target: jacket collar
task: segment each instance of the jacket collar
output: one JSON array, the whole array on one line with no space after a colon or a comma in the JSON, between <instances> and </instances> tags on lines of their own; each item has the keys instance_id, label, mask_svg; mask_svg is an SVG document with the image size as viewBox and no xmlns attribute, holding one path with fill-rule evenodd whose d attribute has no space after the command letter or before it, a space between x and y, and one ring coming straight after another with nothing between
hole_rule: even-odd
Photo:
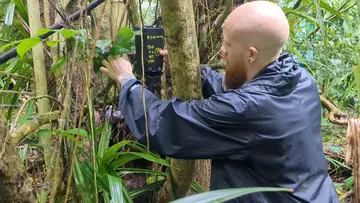
<instances>
[{"instance_id":1,"label":"jacket collar","mask_svg":"<svg viewBox=\"0 0 360 203\"><path fill-rule=\"evenodd\" d=\"M240 89L240 91L253 92L259 92L273 94L279 96L287 95L294 90L299 82L301 75L301 71L299 65L296 60L296 58L293 54L287 53L282 53L279 58L268 65L257 74L254 79L245 83Z\"/></svg>"}]
</instances>

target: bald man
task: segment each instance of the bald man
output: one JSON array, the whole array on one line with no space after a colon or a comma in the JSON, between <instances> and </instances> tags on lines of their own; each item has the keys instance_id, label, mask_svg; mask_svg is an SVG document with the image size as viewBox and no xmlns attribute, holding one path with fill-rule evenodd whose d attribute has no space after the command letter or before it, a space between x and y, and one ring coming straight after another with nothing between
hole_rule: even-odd
<instances>
[{"instance_id":1,"label":"bald man","mask_svg":"<svg viewBox=\"0 0 360 203\"><path fill-rule=\"evenodd\" d=\"M224 25L222 53L227 65L225 76L205 66L200 66L204 100L182 101L175 98L163 102L146 89L145 96L148 118L150 147L154 151L173 158L190 159L212 159L211 190L230 188L259 187L279 187L294 189L292 193L279 192L257 193L238 198L229 202L264 203L270 202L279 203L308 202L315 203L335 203L339 202L333 183L328 174L326 162L322 147L321 126L321 107L317 87L311 75L298 65L294 56L281 50L289 36L289 24L283 12L276 4L264 1L256 1L239 6L229 15ZM110 59L104 62L105 68L100 69L122 84L120 99L120 107L126 123L134 135L141 143L146 144L141 82L134 77L130 63L122 58ZM166 58L167 54L165 49L162 53Z\"/></svg>"}]
</instances>

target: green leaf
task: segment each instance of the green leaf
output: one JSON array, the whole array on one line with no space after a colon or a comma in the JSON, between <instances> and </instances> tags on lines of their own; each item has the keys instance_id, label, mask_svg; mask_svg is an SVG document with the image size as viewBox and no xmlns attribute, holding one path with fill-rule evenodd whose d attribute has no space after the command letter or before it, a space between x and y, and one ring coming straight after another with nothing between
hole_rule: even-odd
<instances>
[{"instance_id":1,"label":"green leaf","mask_svg":"<svg viewBox=\"0 0 360 203\"><path fill-rule=\"evenodd\" d=\"M354 176L351 176L345 180L344 183L344 189L346 190L350 190L353 186L354 180Z\"/></svg>"},{"instance_id":2,"label":"green leaf","mask_svg":"<svg viewBox=\"0 0 360 203\"><path fill-rule=\"evenodd\" d=\"M28 14L27 9L24 3L24 1L20 0L13 0L13 1L15 4L15 11L20 14L20 17L26 22L28 22Z\"/></svg>"},{"instance_id":3,"label":"green leaf","mask_svg":"<svg viewBox=\"0 0 360 203\"><path fill-rule=\"evenodd\" d=\"M76 35L78 32L74 30L68 29L62 29L60 32L61 36L62 35L67 39L68 39Z\"/></svg>"},{"instance_id":4,"label":"green leaf","mask_svg":"<svg viewBox=\"0 0 360 203\"><path fill-rule=\"evenodd\" d=\"M21 59L28 50L29 52L29 50L42 42L40 38L36 37L37 38L29 38L22 41L17 47L17 52L19 55Z\"/></svg>"},{"instance_id":5,"label":"green leaf","mask_svg":"<svg viewBox=\"0 0 360 203\"><path fill-rule=\"evenodd\" d=\"M110 47L112 42L110 41L112 40L97 40L96 43L96 47L100 49L104 52L108 46L109 47Z\"/></svg>"},{"instance_id":6,"label":"green leaf","mask_svg":"<svg viewBox=\"0 0 360 203\"><path fill-rule=\"evenodd\" d=\"M50 71L53 73L57 73L65 63L65 56L60 56L62 57L59 57L57 61L53 64L52 63Z\"/></svg>"},{"instance_id":7,"label":"green leaf","mask_svg":"<svg viewBox=\"0 0 360 203\"><path fill-rule=\"evenodd\" d=\"M19 41L14 41L7 44L1 47L0 46L0 51L1 51L10 47L14 45L22 42L23 41L25 40L17 40Z\"/></svg>"},{"instance_id":8,"label":"green leaf","mask_svg":"<svg viewBox=\"0 0 360 203\"><path fill-rule=\"evenodd\" d=\"M224 189L213 191L203 193L190 196L173 201L170 203L190 203L188 202L195 203L219 203L234 199L248 194L260 192L291 192L294 190L290 189L281 188L259 187L253 187L251 188L240 188L228 189Z\"/></svg>"},{"instance_id":9,"label":"green leaf","mask_svg":"<svg viewBox=\"0 0 360 203\"><path fill-rule=\"evenodd\" d=\"M30 118L32 117L30 116L33 116L34 109L35 105L35 101L31 101L26 105L25 110L25 114L21 116L21 118L19 119L17 124L20 125L21 125L25 122Z\"/></svg>"},{"instance_id":10,"label":"green leaf","mask_svg":"<svg viewBox=\"0 0 360 203\"><path fill-rule=\"evenodd\" d=\"M101 159L102 158L105 152L108 148L110 139L111 137L111 125L110 127L108 120L104 125L101 137L99 144L98 155Z\"/></svg>"},{"instance_id":11,"label":"green leaf","mask_svg":"<svg viewBox=\"0 0 360 203\"><path fill-rule=\"evenodd\" d=\"M124 203L123 190L123 186L120 178L119 177L115 177L110 175L108 175L108 179L110 188L112 202L117 203Z\"/></svg>"},{"instance_id":12,"label":"green leaf","mask_svg":"<svg viewBox=\"0 0 360 203\"><path fill-rule=\"evenodd\" d=\"M203 193L207 191L195 180L193 180L191 184L191 189L195 191L197 193Z\"/></svg>"},{"instance_id":13,"label":"green leaf","mask_svg":"<svg viewBox=\"0 0 360 203\"><path fill-rule=\"evenodd\" d=\"M11 25L13 24L14 12L15 8L15 4L13 2L9 4L6 11L5 19L4 21L6 25Z\"/></svg>"},{"instance_id":14,"label":"green leaf","mask_svg":"<svg viewBox=\"0 0 360 203\"><path fill-rule=\"evenodd\" d=\"M117 38L112 47L110 51L111 55L120 55L125 54L131 52L133 47L134 47L134 42L133 38L134 36L134 32L129 28L125 26L126 27L123 27L119 30Z\"/></svg>"},{"instance_id":15,"label":"green leaf","mask_svg":"<svg viewBox=\"0 0 360 203\"><path fill-rule=\"evenodd\" d=\"M165 172L156 171L147 169L131 168L120 168L118 172L119 175L121 176L121 175L137 173L142 173L156 175L164 176L168 176L169 175Z\"/></svg>"},{"instance_id":16,"label":"green leaf","mask_svg":"<svg viewBox=\"0 0 360 203\"><path fill-rule=\"evenodd\" d=\"M55 47L59 42L62 42L60 41L46 41L46 45L50 47L51 48Z\"/></svg>"},{"instance_id":17,"label":"green leaf","mask_svg":"<svg viewBox=\"0 0 360 203\"><path fill-rule=\"evenodd\" d=\"M82 199L86 202L91 202L95 198L93 192L94 190L91 178L88 177L91 176L91 170L93 169L86 167L89 165L87 164L88 160L81 162L78 159L78 157L76 157L74 167L74 176L76 185L78 189L77 188L78 193Z\"/></svg>"},{"instance_id":18,"label":"green leaf","mask_svg":"<svg viewBox=\"0 0 360 203\"><path fill-rule=\"evenodd\" d=\"M87 131L83 129L73 128L75 129L69 129L71 130L64 131L64 133L68 133L77 135L79 132L79 135L83 137L87 137L88 135Z\"/></svg>"},{"instance_id":19,"label":"green leaf","mask_svg":"<svg viewBox=\"0 0 360 203\"><path fill-rule=\"evenodd\" d=\"M290 13L300 17L306 19L311 22L317 25L319 25L319 24L316 19L307 14L303 12L300 12L296 10L287 8L283 8L283 11L286 13Z\"/></svg>"},{"instance_id":20,"label":"green leaf","mask_svg":"<svg viewBox=\"0 0 360 203\"><path fill-rule=\"evenodd\" d=\"M162 187L165 181L165 179L162 179L150 184L148 184L142 187L134 189L129 192L131 196L131 198L135 198L141 195L149 192L155 190L157 190Z\"/></svg>"},{"instance_id":21,"label":"green leaf","mask_svg":"<svg viewBox=\"0 0 360 203\"><path fill-rule=\"evenodd\" d=\"M52 135L52 131L47 129L41 129L37 131L36 136L38 137L47 136L51 136Z\"/></svg>"},{"instance_id":22,"label":"green leaf","mask_svg":"<svg viewBox=\"0 0 360 203\"><path fill-rule=\"evenodd\" d=\"M112 163L111 161L111 167L115 170L121 167L127 163L134 160L140 159L142 158L136 155L128 154L127 155L121 156L113 161Z\"/></svg>"},{"instance_id":23,"label":"green leaf","mask_svg":"<svg viewBox=\"0 0 360 203\"><path fill-rule=\"evenodd\" d=\"M36 36L42 35L47 33L53 30L50 29L48 28L42 28L38 30L36 34Z\"/></svg>"},{"instance_id":24,"label":"green leaf","mask_svg":"<svg viewBox=\"0 0 360 203\"><path fill-rule=\"evenodd\" d=\"M326 1L321 0L320 3L320 7L321 7L328 11L332 14L333 14L338 17L341 17L341 14L335 9L325 2Z\"/></svg>"},{"instance_id":25,"label":"green leaf","mask_svg":"<svg viewBox=\"0 0 360 203\"><path fill-rule=\"evenodd\" d=\"M123 156L134 155L147 160L149 161L158 163L162 165L169 166L170 168L170 164L164 160L164 159L153 156L151 154L135 152L118 152L117 155Z\"/></svg>"},{"instance_id":26,"label":"green leaf","mask_svg":"<svg viewBox=\"0 0 360 203\"><path fill-rule=\"evenodd\" d=\"M103 156L103 158L104 162L109 163L115 156L116 158L116 151L117 151L122 147L126 145L132 141L126 140L119 142L112 146L108 149L106 151Z\"/></svg>"},{"instance_id":27,"label":"green leaf","mask_svg":"<svg viewBox=\"0 0 360 203\"><path fill-rule=\"evenodd\" d=\"M118 33L118 37L122 39L123 40L129 41L133 38L134 34L134 33L129 27L125 26L121 28Z\"/></svg>"},{"instance_id":28,"label":"green leaf","mask_svg":"<svg viewBox=\"0 0 360 203\"><path fill-rule=\"evenodd\" d=\"M23 150L22 148L19 152L19 156L22 162L24 162L25 158L26 158L26 154L27 154L29 148L29 144L24 144Z\"/></svg>"}]
</instances>

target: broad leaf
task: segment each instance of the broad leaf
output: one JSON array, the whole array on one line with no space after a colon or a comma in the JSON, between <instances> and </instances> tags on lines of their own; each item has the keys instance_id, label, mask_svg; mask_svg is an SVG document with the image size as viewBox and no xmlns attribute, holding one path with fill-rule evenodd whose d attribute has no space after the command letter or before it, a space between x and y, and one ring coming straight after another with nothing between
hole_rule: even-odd
<instances>
[{"instance_id":1,"label":"broad leaf","mask_svg":"<svg viewBox=\"0 0 360 203\"><path fill-rule=\"evenodd\" d=\"M42 35L47 33L53 30L50 29L48 28L42 28L38 30L36 34L36 36Z\"/></svg>"},{"instance_id":2,"label":"broad leaf","mask_svg":"<svg viewBox=\"0 0 360 203\"><path fill-rule=\"evenodd\" d=\"M134 155L147 160L150 161L158 163L163 165L171 167L170 166L170 164L164 160L164 159L153 156L151 154L135 152L120 152L116 154L119 156L123 156Z\"/></svg>"},{"instance_id":3,"label":"broad leaf","mask_svg":"<svg viewBox=\"0 0 360 203\"><path fill-rule=\"evenodd\" d=\"M102 133L101 138L99 144L98 155L101 159L102 158L105 152L108 148L109 143L111 136L111 125L110 127L109 122L105 122Z\"/></svg>"},{"instance_id":4,"label":"broad leaf","mask_svg":"<svg viewBox=\"0 0 360 203\"><path fill-rule=\"evenodd\" d=\"M165 172L161 172L147 169L129 168L120 168L118 173L120 176L126 174L142 173L156 175L165 176L169 175Z\"/></svg>"},{"instance_id":5,"label":"broad leaf","mask_svg":"<svg viewBox=\"0 0 360 203\"><path fill-rule=\"evenodd\" d=\"M123 40L128 41L129 41L133 38L134 34L133 29L132 31L129 27L125 26L121 28L118 33L118 37Z\"/></svg>"},{"instance_id":6,"label":"broad leaf","mask_svg":"<svg viewBox=\"0 0 360 203\"><path fill-rule=\"evenodd\" d=\"M124 155L119 157L113 161L111 163L111 167L115 170L116 170L124 165L129 162L135 160L140 159L142 158L136 155L128 154L126 155Z\"/></svg>"},{"instance_id":7,"label":"broad leaf","mask_svg":"<svg viewBox=\"0 0 360 203\"><path fill-rule=\"evenodd\" d=\"M239 188L231 189L224 189L213 191L203 193L190 196L173 201L170 203L190 203L188 202L195 203L220 203L240 197L248 194L260 192L292 192L292 189L279 188L261 187L254 187L250 188L243 188L237 189Z\"/></svg>"},{"instance_id":8,"label":"broad leaf","mask_svg":"<svg viewBox=\"0 0 360 203\"><path fill-rule=\"evenodd\" d=\"M126 145L132 141L126 140L123 141L119 142L112 146L108 149L106 151L103 156L103 158L104 162L109 163L112 159L116 157L116 152L122 147Z\"/></svg>"},{"instance_id":9,"label":"broad leaf","mask_svg":"<svg viewBox=\"0 0 360 203\"><path fill-rule=\"evenodd\" d=\"M108 175L108 179L110 188L112 202L115 203L124 203L123 190L124 189L120 178L119 177L115 177L110 175Z\"/></svg>"},{"instance_id":10,"label":"broad leaf","mask_svg":"<svg viewBox=\"0 0 360 203\"><path fill-rule=\"evenodd\" d=\"M69 130L63 132L66 133L68 133L77 135L79 133L80 136L87 137L88 135L87 131L83 129L74 128Z\"/></svg>"},{"instance_id":11,"label":"broad leaf","mask_svg":"<svg viewBox=\"0 0 360 203\"><path fill-rule=\"evenodd\" d=\"M62 35L67 39L68 39L76 35L78 32L74 30L68 29L62 29L60 32L61 36Z\"/></svg>"},{"instance_id":12,"label":"broad leaf","mask_svg":"<svg viewBox=\"0 0 360 203\"><path fill-rule=\"evenodd\" d=\"M46 41L46 45L52 48L56 46L59 42L62 42L60 41Z\"/></svg>"},{"instance_id":13,"label":"broad leaf","mask_svg":"<svg viewBox=\"0 0 360 203\"><path fill-rule=\"evenodd\" d=\"M14 3L10 3L7 8L5 19L5 24L7 25L11 25L13 24L13 20L14 16L15 5Z\"/></svg>"},{"instance_id":14,"label":"broad leaf","mask_svg":"<svg viewBox=\"0 0 360 203\"><path fill-rule=\"evenodd\" d=\"M37 131L36 135L37 137L50 136L52 135L52 131L47 129L41 129Z\"/></svg>"},{"instance_id":15,"label":"broad leaf","mask_svg":"<svg viewBox=\"0 0 360 203\"><path fill-rule=\"evenodd\" d=\"M162 187L165 181L165 179L163 179L158 181L157 181L153 183L145 185L145 186L138 188L135 189L130 191L131 198L135 198L145 193L147 193L154 190L157 190Z\"/></svg>"},{"instance_id":16,"label":"broad leaf","mask_svg":"<svg viewBox=\"0 0 360 203\"><path fill-rule=\"evenodd\" d=\"M56 73L60 71L61 67L64 65L66 60L64 56L60 56L62 57L59 57L57 61L53 64L52 63L50 71L53 73Z\"/></svg>"},{"instance_id":17,"label":"broad leaf","mask_svg":"<svg viewBox=\"0 0 360 203\"><path fill-rule=\"evenodd\" d=\"M42 42L40 38L36 37L37 38L29 38L22 41L17 47L17 52L19 55L21 59L28 50L29 52L29 50Z\"/></svg>"},{"instance_id":18,"label":"broad leaf","mask_svg":"<svg viewBox=\"0 0 360 203\"><path fill-rule=\"evenodd\" d=\"M345 180L344 185L344 189L346 190L350 190L353 186L354 180L354 176L351 176Z\"/></svg>"}]
</instances>

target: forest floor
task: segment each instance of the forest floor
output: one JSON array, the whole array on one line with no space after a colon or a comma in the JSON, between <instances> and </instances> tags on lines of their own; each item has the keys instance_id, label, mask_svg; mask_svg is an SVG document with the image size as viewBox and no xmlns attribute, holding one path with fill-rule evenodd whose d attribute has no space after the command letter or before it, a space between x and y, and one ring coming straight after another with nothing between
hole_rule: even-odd
<instances>
[{"instance_id":1,"label":"forest floor","mask_svg":"<svg viewBox=\"0 0 360 203\"><path fill-rule=\"evenodd\" d=\"M326 154L329 172L331 177L334 182L336 190L338 191L339 197L342 203L354 203L354 197L352 188L353 184L353 179L351 166L345 165L345 147L347 142L346 139L346 126L341 126L330 123L325 117L322 121L322 127L323 145L325 154Z\"/></svg>"}]
</instances>

